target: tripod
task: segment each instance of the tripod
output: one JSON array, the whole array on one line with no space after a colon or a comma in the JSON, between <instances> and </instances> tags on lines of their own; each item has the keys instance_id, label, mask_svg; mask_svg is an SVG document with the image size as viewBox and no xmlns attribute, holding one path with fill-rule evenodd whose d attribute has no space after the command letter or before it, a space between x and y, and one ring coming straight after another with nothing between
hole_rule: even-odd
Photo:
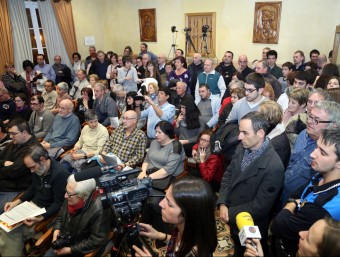
<instances>
[{"instance_id":1,"label":"tripod","mask_svg":"<svg viewBox=\"0 0 340 257\"><path fill-rule=\"evenodd\" d=\"M205 56L206 54L209 59L210 52L209 54L208 48L207 37L207 33L205 32L203 32L201 38L200 47L200 51L202 54L202 51ZM203 45L203 49L202 47Z\"/></svg>"},{"instance_id":2,"label":"tripod","mask_svg":"<svg viewBox=\"0 0 340 257\"><path fill-rule=\"evenodd\" d=\"M172 58L174 58L175 57L176 47L177 34L176 34L176 38L175 36L175 32L178 33L176 32L178 31L172 31L172 44L168 55L168 59L170 56L172 51Z\"/></svg>"},{"instance_id":3,"label":"tripod","mask_svg":"<svg viewBox=\"0 0 340 257\"><path fill-rule=\"evenodd\" d=\"M186 47L185 46L186 51L185 56L187 56L189 51L190 46L192 47L195 53L196 53L196 50L191 38L188 30L185 30L186 34L186 45L185 43Z\"/></svg>"}]
</instances>

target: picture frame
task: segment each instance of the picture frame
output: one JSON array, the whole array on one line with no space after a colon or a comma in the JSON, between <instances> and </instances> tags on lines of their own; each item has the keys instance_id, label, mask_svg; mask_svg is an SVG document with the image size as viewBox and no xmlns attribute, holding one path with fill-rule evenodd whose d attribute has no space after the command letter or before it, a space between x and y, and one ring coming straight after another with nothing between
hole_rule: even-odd
<instances>
[{"instance_id":1,"label":"picture frame","mask_svg":"<svg viewBox=\"0 0 340 257\"><path fill-rule=\"evenodd\" d=\"M253 34L253 43L277 44L279 40L280 22L281 17L282 1L278 1L276 2L256 2L255 5L254 19Z\"/></svg>"},{"instance_id":2,"label":"picture frame","mask_svg":"<svg viewBox=\"0 0 340 257\"><path fill-rule=\"evenodd\" d=\"M157 42L157 36L156 15L156 9L154 8L152 9L139 9L139 16L140 36L140 41L143 42Z\"/></svg>"}]
</instances>

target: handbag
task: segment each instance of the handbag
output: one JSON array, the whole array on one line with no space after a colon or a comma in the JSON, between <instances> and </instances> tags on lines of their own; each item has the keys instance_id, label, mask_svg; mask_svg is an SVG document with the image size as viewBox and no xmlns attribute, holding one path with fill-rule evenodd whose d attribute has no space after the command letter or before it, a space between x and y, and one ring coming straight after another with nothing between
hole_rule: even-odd
<instances>
[{"instance_id":1,"label":"handbag","mask_svg":"<svg viewBox=\"0 0 340 257\"><path fill-rule=\"evenodd\" d=\"M172 182L175 178L174 176L170 175L167 176L167 177L159 179L153 179L152 182L152 188L156 189L157 190L161 190L163 191L169 187ZM159 168L153 167L155 168L147 169L146 173L149 175L159 170Z\"/></svg>"}]
</instances>

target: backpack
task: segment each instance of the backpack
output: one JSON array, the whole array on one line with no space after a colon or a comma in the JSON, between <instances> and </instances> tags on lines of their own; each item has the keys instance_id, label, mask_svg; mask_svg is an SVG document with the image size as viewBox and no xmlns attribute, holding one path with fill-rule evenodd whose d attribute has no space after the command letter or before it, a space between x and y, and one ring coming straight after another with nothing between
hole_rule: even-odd
<instances>
[{"instance_id":1,"label":"backpack","mask_svg":"<svg viewBox=\"0 0 340 257\"><path fill-rule=\"evenodd\" d=\"M235 151L236 147L239 143L238 137L239 133L239 128L237 120L236 121L232 121L222 125L217 130L211 137L210 141L211 149L211 153L214 154L218 154L218 155L222 154L227 158L225 159L230 160Z\"/></svg>"}]
</instances>

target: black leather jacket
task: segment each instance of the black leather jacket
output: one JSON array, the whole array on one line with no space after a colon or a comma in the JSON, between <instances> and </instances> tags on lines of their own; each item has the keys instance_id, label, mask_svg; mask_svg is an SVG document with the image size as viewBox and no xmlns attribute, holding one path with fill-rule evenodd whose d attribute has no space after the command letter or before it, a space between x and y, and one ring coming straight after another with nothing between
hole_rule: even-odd
<instances>
[{"instance_id":1,"label":"black leather jacket","mask_svg":"<svg viewBox=\"0 0 340 257\"><path fill-rule=\"evenodd\" d=\"M71 234L73 242L71 246L71 256L83 256L88 253L98 249L106 243L110 227L108 224L110 224L109 218L104 211L102 206L100 197L96 197L95 199L88 199L83 208L71 217L68 211L68 202L65 200L57 218L54 230L60 230L64 235L67 231Z\"/></svg>"}]
</instances>

